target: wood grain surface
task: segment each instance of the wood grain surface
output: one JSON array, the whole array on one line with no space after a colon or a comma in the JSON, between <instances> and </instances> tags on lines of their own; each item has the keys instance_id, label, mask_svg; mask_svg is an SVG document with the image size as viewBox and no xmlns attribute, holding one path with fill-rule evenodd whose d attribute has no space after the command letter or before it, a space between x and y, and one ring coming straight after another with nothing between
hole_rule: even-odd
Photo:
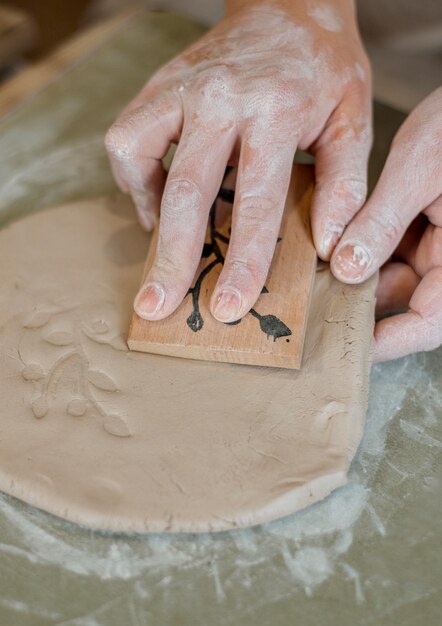
<instances>
[{"instance_id":1,"label":"wood grain surface","mask_svg":"<svg viewBox=\"0 0 442 626\"><path fill-rule=\"evenodd\" d=\"M230 230L230 219L220 229L214 226L214 213L229 194L223 191L212 208L213 219L209 221L204 252L192 286L179 308L165 320L152 322L144 320L134 314L129 332L128 341L129 349L185 358L300 369L307 317L316 264L316 255L311 236L309 222L309 212L313 181L313 169L309 166L295 165L288 194L279 238L270 270L263 291L251 311L239 323L225 324L214 319L209 310L210 298L222 268L222 262L227 249ZM157 236L155 231L151 244L143 278L147 275L155 256Z\"/></svg>"}]
</instances>

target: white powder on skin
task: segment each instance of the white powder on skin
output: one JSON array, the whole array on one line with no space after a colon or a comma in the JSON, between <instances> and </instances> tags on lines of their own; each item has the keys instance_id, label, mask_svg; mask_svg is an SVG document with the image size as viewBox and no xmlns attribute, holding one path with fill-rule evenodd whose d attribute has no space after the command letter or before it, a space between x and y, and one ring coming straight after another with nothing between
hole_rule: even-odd
<instances>
[{"instance_id":1,"label":"white powder on skin","mask_svg":"<svg viewBox=\"0 0 442 626\"><path fill-rule=\"evenodd\" d=\"M308 15L322 28L331 32L338 33L342 31L343 27L342 19L333 6L326 4L319 4L308 11Z\"/></svg>"},{"instance_id":2,"label":"white powder on skin","mask_svg":"<svg viewBox=\"0 0 442 626\"><path fill-rule=\"evenodd\" d=\"M362 66L357 61L354 66L355 68L356 74L360 79L361 81L365 81L366 77L365 72Z\"/></svg>"},{"instance_id":3,"label":"white powder on skin","mask_svg":"<svg viewBox=\"0 0 442 626\"><path fill-rule=\"evenodd\" d=\"M162 134L162 154L173 136L182 136L169 173L169 182L162 197L163 217L160 222L160 238L157 261L152 268L146 282L161 284L166 294L164 307L146 316L151 319L160 319L172 313L187 291L197 263L202 240L203 216L213 200L215 191L208 181L220 184L224 167L233 151L239 146L240 157L236 209L241 212L241 199L263 200L268 206L267 214L257 217L257 225L267 222L258 241L248 240L246 231L237 234L233 225L232 243L239 239L242 247L232 252L231 258L238 261L235 268L228 258L220 278L217 293L227 287L242 293L242 308L231 313L236 319L253 305L262 287L274 247L275 234L278 230L293 156L297 147L306 149L318 138L332 113L338 117L342 142L348 150L348 133L353 137L353 154L361 145L361 153L367 150L368 109L363 123L359 124L354 114L338 115L335 111L350 82L358 77L352 58L359 48L358 40L349 35L349 54L336 54L331 37L323 30L335 31L339 20L328 5L318 5L313 11L316 27L306 18L298 21L290 14L269 5L249 9L223 21L155 75L108 134L107 144L118 180L131 189L139 210L143 213L143 197L133 191L148 175L146 163L149 157L159 159L158 134ZM182 219L189 202L185 193L175 194L175 179L199 192L198 217L191 210L186 219ZM170 242L180 240L179 251L171 253ZM158 104L159 93L168 106L163 110ZM350 195L357 193L354 184ZM144 210L149 211L146 197ZM236 267L244 268L243 276ZM247 232L254 232L253 224ZM268 170L273 167L274 177Z\"/></svg>"}]
</instances>

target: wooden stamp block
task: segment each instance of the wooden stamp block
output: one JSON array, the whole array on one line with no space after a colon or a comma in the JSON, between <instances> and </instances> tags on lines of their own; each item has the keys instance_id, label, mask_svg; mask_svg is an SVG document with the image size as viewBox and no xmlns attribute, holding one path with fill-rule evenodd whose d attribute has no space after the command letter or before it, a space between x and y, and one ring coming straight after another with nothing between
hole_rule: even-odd
<instances>
[{"instance_id":1,"label":"wooden stamp block","mask_svg":"<svg viewBox=\"0 0 442 626\"><path fill-rule=\"evenodd\" d=\"M230 219L220 229L215 226L216 213L222 202L233 202L233 192L222 188L212 208L202 258L191 288L178 309L166 319L159 321L146 321L134 314L128 336L129 349L133 350L187 358L299 369L301 365L302 352L310 299L316 267L316 255L311 236L309 221L310 204L313 186L313 170L311 166L294 165L279 237L271 267L263 290L252 310L238 322L226 325L214 319L209 310L210 298L222 267L229 241ZM157 236L154 232L149 252L144 275L146 275L154 260Z\"/></svg>"}]
</instances>

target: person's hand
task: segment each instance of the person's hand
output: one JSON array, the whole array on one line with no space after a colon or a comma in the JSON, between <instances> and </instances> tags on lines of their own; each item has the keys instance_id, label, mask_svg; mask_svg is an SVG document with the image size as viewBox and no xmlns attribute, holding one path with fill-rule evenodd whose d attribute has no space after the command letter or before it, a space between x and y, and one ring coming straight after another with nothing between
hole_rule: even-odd
<instances>
[{"instance_id":1,"label":"person's hand","mask_svg":"<svg viewBox=\"0 0 442 626\"><path fill-rule=\"evenodd\" d=\"M407 307L409 311L381 319L375 326L374 360L386 360L400 357L410 353L435 349L442 344L442 86L424 100L409 116L396 135L383 171L373 194L346 230L331 259L332 271L337 278L348 283L358 283L365 280L382 266L377 295L377 310L381 316Z\"/></svg>"},{"instance_id":2,"label":"person's hand","mask_svg":"<svg viewBox=\"0 0 442 626\"><path fill-rule=\"evenodd\" d=\"M238 320L251 308L262 290L275 248L296 148L311 148L315 155L317 184L313 203L312 226L317 247L327 257L349 220L363 204L366 192L366 164L371 142L371 109L370 68L358 35L352 0L333 0L315 5L306 0L232 1L225 19L177 58L160 70L123 112L106 136L106 144L115 176L122 190L131 193L142 223L148 230L153 227L161 206L158 244L155 261L135 302L136 312L145 319L156 320L166 317L176 309L189 289L200 259L210 207L218 191L227 164L238 166L238 171L231 238L226 261L211 299L212 314L223 323ZM170 144L179 142L166 185L161 162Z\"/></svg>"}]
</instances>

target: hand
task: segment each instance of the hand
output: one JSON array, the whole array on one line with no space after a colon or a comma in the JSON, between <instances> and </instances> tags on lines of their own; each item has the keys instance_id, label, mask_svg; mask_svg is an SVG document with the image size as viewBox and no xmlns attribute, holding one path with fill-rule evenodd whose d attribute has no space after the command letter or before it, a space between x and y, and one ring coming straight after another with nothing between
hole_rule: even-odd
<instances>
[{"instance_id":1,"label":"hand","mask_svg":"<svg viewBox=\"0 0 442 626\"><path fill-rule=\"evenodd\" d=\"M377 295L377 309L380 314L390 313L408 306L408 311L378 321L375 330L374 358L379 361L397 358L410 353L435 349L442 344L442 86L424 100L411 114L397 133L383 171L371 197L346 230L332 257L331 268L336 277L344 282L357 283L366 279L382 266Z\"/></svg>"},{"instance_id":2,"label":"hand","mask_svg":"<svg viewBox=\"0 0 442 626\"><path fill-rule=\"evenodd\" d=\"M318 248L327 257L346 224L364 202L366 190L366 164L371 142L370 70L357 30L352 0L331 0L312 9L308 0L232 1L226 18L177 58L160 70L123 112L107 134L106 144L116 179L122 189L131 194L143 225L150 230L161 207L158 244L155 262L135 302L136 312L145 319L158 320L171 314L181 302L191 284L200 259L210 207L216 195L227 164L239 167L231 240L225 264L211 299L211 311L218 320L228 322L239 319L251 308L261 292L275 248L296 148L311 148L317 159L317 186L313 207L313 231ZM179 143L165 186L161 161L171 143Z\"/></svg>"}]
</instances>

